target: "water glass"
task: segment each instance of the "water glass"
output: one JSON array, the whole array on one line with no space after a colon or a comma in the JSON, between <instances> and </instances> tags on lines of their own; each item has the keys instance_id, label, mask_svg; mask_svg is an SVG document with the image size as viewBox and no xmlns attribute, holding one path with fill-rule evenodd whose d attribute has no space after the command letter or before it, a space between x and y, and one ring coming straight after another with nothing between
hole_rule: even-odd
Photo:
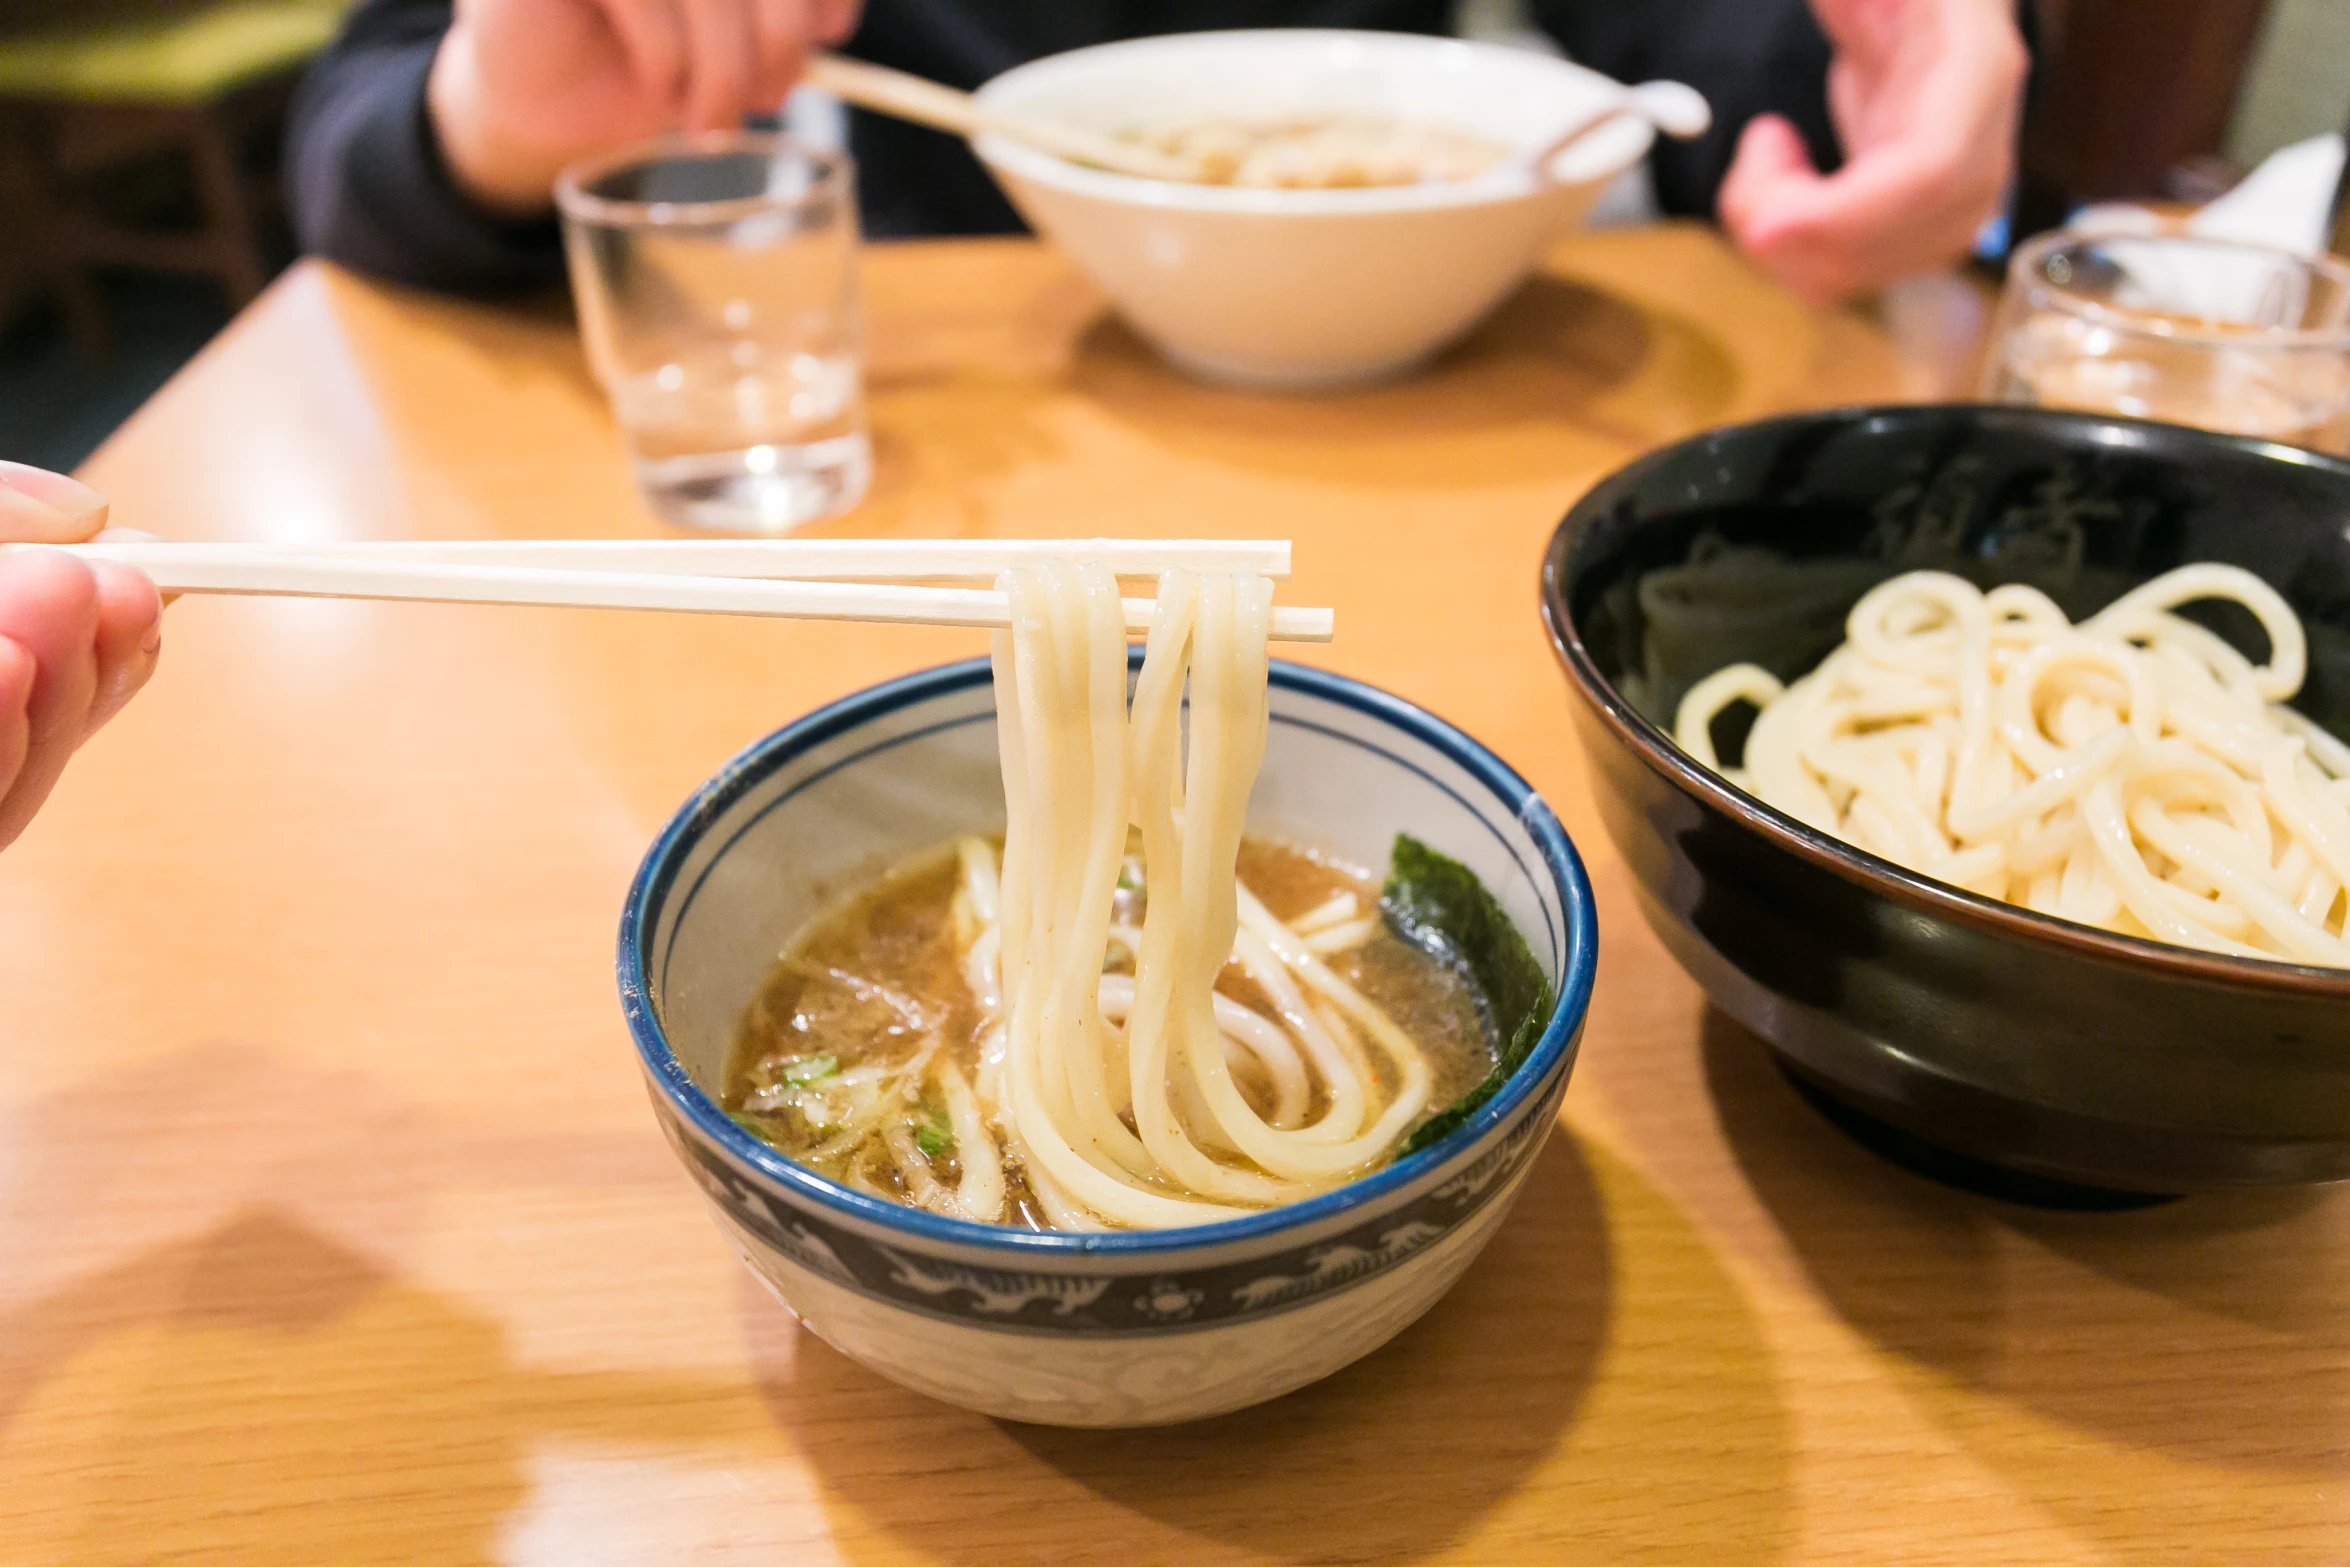
<instances>
[{"instance_id":1,"label":"water glass","mask_svg":"<svg viewBox=\"0 0 2350 1567\"><path fill-rule=\"evenodd\" d=\"M587 354L627 440L636 479L652 510L676 524L733 531L779 533L854 506L870 481L871 451L863 416L857 217L850 160L769 132L665 138L621 149L567 169L557 184L567 256Z\"/></svg>"},{"instance_id":2,"label":"water glass","mask_svg":"<svg viewBox=\"0 0 2350 1567\"><path fill-rule=\"evenodd\" d=\"M2020 247L2011 263L1984 370L1982 394L1991 400L2116 413L2259 437L2335 453L2350 451L2350 270L2337 261L2175 231L2094 235L2060 230Z\"/></svg>"}]
</instances>

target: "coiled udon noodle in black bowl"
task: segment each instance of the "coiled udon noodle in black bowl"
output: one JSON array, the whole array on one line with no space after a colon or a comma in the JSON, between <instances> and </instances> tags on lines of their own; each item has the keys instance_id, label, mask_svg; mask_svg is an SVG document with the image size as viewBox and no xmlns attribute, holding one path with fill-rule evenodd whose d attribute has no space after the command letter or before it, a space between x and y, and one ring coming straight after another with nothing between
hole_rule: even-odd
<instances>
[{"instance_id":1,"label":"coiled udon noodle in black bowl","mask_svg":"<svg viewBox=\"0 0 2350 1567\"><path fill-rule=\"evenodd\" d=\"M2100 612L2170 571L2206 563L2251 575L2238 598L2271 593L2307 638L2300 678L2255 617L2231 602L2173 605L2215 660L2271 677L2315 778L2350 738L2350 465L2286 447L2147 422L2036 409L1947 406L1832 411L1717 431L1654 453L1604 481L1572 509L1544 560L1543 611L1571 689L1607 827L1633 868L1644 915L1721 1009L1763 1037L1805 1085L1906 1139L2028 1177L2139 1194L2350 1179L2350 970L2289 952L2255 951L2240 913L2170 884L2151 892L2249 936L2201 938L2220 951L2155 939L2125 914L2092 923L2098 903L2021 893L2025 879L1971 876L1962 836L1934 875L1838 810L1849 792L1809 803L1754 771L1742 704L1674 739L1684 697L1725 668L1766 700L1836 655L1895 578L2047 619L2055 637L2085 640ZM2099 738L2045 712L2052 748Z\"/></svg>"}]
</instances>

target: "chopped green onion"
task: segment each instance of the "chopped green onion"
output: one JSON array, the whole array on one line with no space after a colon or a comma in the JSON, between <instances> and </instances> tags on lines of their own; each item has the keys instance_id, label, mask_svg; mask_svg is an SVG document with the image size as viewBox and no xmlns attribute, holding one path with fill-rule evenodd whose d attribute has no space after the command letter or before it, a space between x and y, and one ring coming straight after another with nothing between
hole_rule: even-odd
<instances>
[{"instance_id":1,"label":"chopped green onion","mask_svg":"<svg viewBox=\"0 0 2350 1567\"><path fill-rule=\"evenodd\" d=\"M941 1112L925 1107L916 1126L914 1137L917 1148L927 1158L936 1158L954 1148L956 1140L946 1119Z\"/></svg>"},{"instance_id":2,"label":"chopped green onion","mask_svg":"<svg viewBox=\"0 0 2350 1567\"><path fill-rule=\"evenodd\" d=\"M839 1058L833 1053L825 1052L796 1059L785 1064L778 1075L781 1082L797 1086L805 1085L835 1074L840 1068Z\"/></svg>"}]
</instances>

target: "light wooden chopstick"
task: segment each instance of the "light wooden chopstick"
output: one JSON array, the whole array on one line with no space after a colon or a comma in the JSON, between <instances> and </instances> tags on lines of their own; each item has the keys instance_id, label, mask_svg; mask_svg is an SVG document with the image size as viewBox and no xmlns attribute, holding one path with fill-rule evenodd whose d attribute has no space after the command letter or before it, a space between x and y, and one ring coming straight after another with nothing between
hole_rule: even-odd
<instances>
[{"instance_id":1,"label":"light wooden chopstick","mask_svg":"<svg viewBox=\"0 0 2350 1567\"><path fill-rule=\"evenodd\" d=\"M224 561L294 558L655 573L664 575L886 581L913 583L993 578L1007 568L1067 558L1101 564L1122 576L1149 576L1171 569L1254 572L1276 581L1289 577L1292 548L1288 540L1204 540L1050 539L1036 540L824 539L597 540L417 540L311 543L124 541L74 546L74 552L156 570Z\"/></svg>"},{"instance_id":2,"label":"light wooden chopstick","mask_svg":"<svg viewBox=\"0 0 2350 1567\"><path fill-rule=\"evenodd\" d=\"M991 131L1059 158L1141 178L1183 181L1199 180L1202 172L1194 162L1063 121L1000 109L982 103L971 94L908 73L820 52L808 59L807 81L854 105L970 138Z\"/></svg>"},{"instance_id":3,"label":"light wooden chopstick","mask_svg":"<svg viewBox=\"0 0 2350 1567\"><path fill-rule=\"evenodd\" d=\"M1010 625L1010 602L1001 591L889 583L757 579L616 571L592 571L282 554L238 555L181 545L178 559L148 556L136 562L165 593L344 598L489 604L619 608L787 618L996 628ZM1335 634L1332 610L1281 606L1272 610L1270 634L1276 640L1327 642ZM1127 631L1147 632L1156 606L1152 599L1124 599ZM127 546L76 546L77 553L113 555Z\"/></svg>"}]
</instances>

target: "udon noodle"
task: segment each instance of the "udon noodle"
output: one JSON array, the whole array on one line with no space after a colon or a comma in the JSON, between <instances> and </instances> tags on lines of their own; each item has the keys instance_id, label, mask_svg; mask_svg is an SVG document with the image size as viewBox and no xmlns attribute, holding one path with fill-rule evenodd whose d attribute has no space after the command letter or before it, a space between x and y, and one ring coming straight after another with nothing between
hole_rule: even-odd
<instances>
[{"instance_id":1,"label":"udon noodle","mask_svg":"<svg viewBox=\"0 0 2350 1567\"><path fill-rule=\"evenodd\" d=\"M1493 167L1505 153L1502 146L1452 130L1371 116L1328 116L1271 121L1215 120L1136 132L1132 140L1192 163L1201 170L1199 183L1267 188L1360 188L1470 179Z\"/></svg>"},{"instance_id":2,"label":"udon noodle","mask_svg":"<svg viewBox=\"0 0 2350 1567\"><path fill-rule=\"evenodd\" d=\"M1103 567L1057 564L1005 575L1013 626L995 637L993 662L1006 824L1001 847L978 835L913 860L794 939L750 1014L727 1101L747 1127L820 1173L948 1216L1067 1229L1182 1226L1227 1218L1330 1190L1390 1158L1433 1111L1488 1083L1496 1068L1491 1027L1466 970L1387 927L1373 887L1298 850L1243 837L1244 816L1267 738L1270 584L1255 576L1167 574L1132 693L1119 583ZM1239 875L1242 863L1287 915L1276 915Z\"/></svg>"},{"instance_id":3,"label":"udon noodle","mask_svg":"<svg viewBox=\"0 0 2350 1567\"><path fill-rule=\"evenodd\" d=\"M1849 613L1846 642L1792 685L1749 663L1720 669L1689 690L1676 711L1675 736L1682 748L1750 793L1822 831L1955 886L2078 922L2219 953L2350 967L2350 747L2283 704L2300 689L2306 665L2305 632L2285 601L2258 577L2234 567L2199 563L2149 581L2076 626L2038 589L2013 584L1983 592L1956 575L1918 570L1878 584ZM2198 600L2231 600L2255 616L2270 642L2266 661L2256 665L2217 634L2172 611ZM1713 719L1742 703L1757 708L1740 767L1725 767L1715 754Z\"/></svg>"},{"instance_id":4,"label":"udon noodle","mask_svg":"<svg viewBox=\"0 0 2350 1567\"><path fill-rule=\"evenodd\" d=\"M995 1099L1039 1197L1061 1227L1088 1219L1151 1228L1234 1216L1340 1184L1387 1153L1429 1102L1429 1070L1421 1049L1238 886L1235 869L1246 806L1266 740L1269 584L1257 577L1167 575L1129 713L1119 588L1106 569L1064 566L1008 576L1016 629L997 636L994 652L1007 823L996 923L1007 1040ZM1257 1112L1237 1088L1226 1055L1226 1031L1281 1076L1310 1075L1326 1091L1323 1115L1286 1126ZM1112 901L1131 816L1139 831L1150 890L1140 930L1113 931ZM1214 980L1233 954L1278 1006L1278 1022L1215 1006ZM1102 953L1114 939L1131 944L1135 968L1130 987L1104 983ZM1395 1087L1388 1093L1364 1043L1387 1059ZM1182 698L1190 681L1188 755ZM1123 1039L1110 1034L1114 1014L1123 1012Z\"/></svg>"}]
</instances>

